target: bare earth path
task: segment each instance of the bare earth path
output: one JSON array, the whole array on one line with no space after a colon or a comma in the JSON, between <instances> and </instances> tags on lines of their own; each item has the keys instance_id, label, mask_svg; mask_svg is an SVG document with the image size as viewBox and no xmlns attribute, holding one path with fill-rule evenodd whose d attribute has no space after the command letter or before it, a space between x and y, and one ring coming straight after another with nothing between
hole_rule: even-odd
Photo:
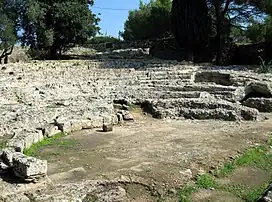
<instances>
[{"instance_id":1,"label":"bare earth path","mask_svg":"<svg viewBox=\"0 0 272 202\"><path fill-rule=\"evenodd\" d=\"M57 153L56 145L43 148L39 157L48 159L49 167L49 177L58 179L58 173L65 172L78 167L82 167L88 172L84 178L95 179L108 179L132 177L136 176L149 184L155 183L168 189L181 187L191 176L187 169L190 169L194 175L202 171L208 170L213 166L219 165L222 161L234 156L244 149L266 141L272 130L272 120L260 122L226 122L222 121L172 120L156 120L137 112L134 112L135 121L119 127L115 127L113 132L103 133L98 130L90 130L80 131L65 137L74 140L78 143L72 148L63 149ZM76 177L70 180L77 180Z\"/></svg>"}]
</instances>

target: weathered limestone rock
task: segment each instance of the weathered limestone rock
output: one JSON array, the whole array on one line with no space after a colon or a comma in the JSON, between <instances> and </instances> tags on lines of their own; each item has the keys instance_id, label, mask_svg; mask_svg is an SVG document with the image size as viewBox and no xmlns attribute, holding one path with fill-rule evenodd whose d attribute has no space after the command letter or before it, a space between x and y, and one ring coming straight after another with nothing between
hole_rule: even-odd
<instances>
[{"instance_id":1,"label":"weathered limestone rock","mask_svg":"<svg viewBox=\"0 0 272 202\"><path fill-rule=\"evenodd\" d=\"M14 201L19 202L31 202L31 201L26 195L22 194L15 194L11 195L5 196L0 196L0 201L3 202L16 202Z\"/></svg>"},{"instance_id":2,"label":"weathered limestone rock","mask_svg":"<svg viewBox=\"0 0 272 202\"><path fill-rule=\"evenodd\" d=\"M9 169L11 167L9 166L0 160L0 172L3 171L5 171Z\"/></svg>"},{"instance_id":3,"label":"weathered limestone rock","mask_svg":"<svg viewBox=\"0 0 272 202\"><path fill-rule=\"evenodd\" d=\"M128 111L123 111L123 120L126 121L133 121L134 119L133 115Z\"/></svg>"},{"instance_id":4,"label":"weathered limestone rock","mask_svg":"<svg viewBox=\"0 0 272 202\"><path fill-rule=\"evenodd\" d=\"M228 86L233 84L233 80L232 82L230 73L224 73L217 71L200 71L202 72L197 72L195 75L195 82L212 82L217 84L224 85Z\"/></svg>"},{"instance_id":5,"label":"weathered limestone rock","mask_svg":"<svg viewBox=\"0 0 272 202\"><path fill-rule=\"evenodd\" d=\"M88 193L84 199L83 198L83 202L93 201L100 202L123 202L127 201L126 190L123 188L119 186L110 186L108 187L100 187L95 190L95 191Z\"/></svg>"},{"instance_id":6,"label":"weathered limestone rock","mask_svg":"<svg viewBox=\"0 0 272 202\"><path fill-rule=\"evenodd\" d=\"M147 100L145 103L145 111L150 113L154 116L158 118L164 118L169 117L171 118L180 117L196 119L218 119L230 121L243 120L257 120L261 119L258 110L246 107L226 101L214 99L198 99L193 98L189 99L178 99L158 100L160 101L152 100Z\"/></svg>"},{"instance_id":7,"label":"weathered limestone rock","mask_svg":"<svg viewBox=\"0 0 272 202\"><path fill-rule=\"evenodd\" d=\"M52 124L46 124L46 125L40 128L42 130L44 138L45 137L51 137L55 135L60 132L61 132L56 125Z\"/></svg>"},{"instance_id":8,"label":"weathered limestone rock","mask_svg":"<svg viewBox=\"0 0 272 202\"><path fill-rule=\"evenodd\" d=\"M20 131L16 133L14 137L7 142L7 146L12 147L16 149L16 151L21 152L26 148L28 148L33 144L39 142L44 138L43 133L41 130L37 130L35 131Z\"/></svg>"},{"instance_id":9,"label":"weathered limestone rock","mask_svg":"<svg viewBox=\"0 0 272 202\"><path fill-rule=\"evenodd\" d=\"M263 96L272 97L272 87L271 83L265 82L252 82L248 84L245 89L247 95L248 94L252 92L256 92L262 94Z\"/></svg>"},{"instance_id":10,"label":"weathered limestone rock","mask_svg":"<svg viewBox=\"0 0 272 202\"><path fill-rule=\"evenodd\" d=\"M14 148L9 148L11 147L3 149L3 152L1 158L6 165L10 167L14 166L13 165L13 155L15 151Z\"/></svg>"},{"instance_id":11,"label":"weathered limestone rock","mask_svg":"<svg viewBox=\"0 0 272 202\"><path fill-rule=\"evenodd\" d=\"M12 158L14 175L26 181L35 181L38 179L47 175L47 161L45 160L40 160L33 157L29 157L21 153L18 152L14 153Z\"/></svg>"},{"instance_id":12,"label":"weathered limestone rock","mask_svg":"<svg viewBox=\"0 0 272 202\"><path fill-rule=\"evenodd\" d=\"M113 124L111 123L104 123L103 126L103 132L109 132L113 131Z\"/></svg>"},{"instance_id":13,"label":"weathered limestone rock","mask_svg":"<svg viewBox=\"0 0 272 202\"><path fill-rule=\"evenodd\" d=\"M268 188L267 188L263 194L257 201L258 202L272 202L272 184L270 184Z\"/></svg>"},{"instance_id":14,"label":"weathered limestone rock","mask_svg":"<svg viewBox=\"0 0 272 202\"><path fill-rule=\"evenodd\" d=\"M248 98L247 100L242 103L245 106L257 109L261 112L272 112L272 98Z\"/></svg>"},{"instance_id":15,"label":"weathered limestone rock","mask_svg":"<svg viewBox=\"0 0 272 202\"><path fill-rule=\"evenodd\" d=\"M263 199L264 199L264 202L272 202L272 191L268 191L266 195Z\"/></svg>"}]
</instances>

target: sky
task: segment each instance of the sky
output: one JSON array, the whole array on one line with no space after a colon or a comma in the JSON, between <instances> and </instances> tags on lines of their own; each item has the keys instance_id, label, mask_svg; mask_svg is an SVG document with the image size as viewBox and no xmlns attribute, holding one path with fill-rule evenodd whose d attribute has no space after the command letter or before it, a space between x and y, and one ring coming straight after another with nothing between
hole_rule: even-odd
<instances>
[{"instance_id":1,"label":"sky","mask_svg":"<svg viewBox=\"0 0 272 202\"><path fill-rule=\"evenodd\" d=\"M91 10L96 14L100 13L101 22L100 23L101 33L104 35L118 37L118 35L119 31L123 31L124 25L125 22L128 16L129 10L136 9L139 7L139 0L95 0L95 3L93 7L91 7ZM149 0L143 0L144 4L145 3L149 2Z\"/></svg>"}]
</instances>

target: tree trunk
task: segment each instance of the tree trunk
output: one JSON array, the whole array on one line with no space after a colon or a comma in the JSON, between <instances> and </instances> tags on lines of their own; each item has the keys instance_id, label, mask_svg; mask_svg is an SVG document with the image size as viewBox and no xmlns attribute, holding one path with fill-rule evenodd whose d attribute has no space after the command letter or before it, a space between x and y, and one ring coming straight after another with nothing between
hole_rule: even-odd
<instances>
[{"instance_id":1,"label":"tree trunk","mask_svg":"<svg viewBox=\"0 0 272 202\"><path fill-rule=\"evenodd\" d=\"M216 65L219 65L221 62L222 53L222 49L221 32L222 25L221 10L221 3L218 1L217 0L215 4L214 7L215 5L216 19Z\"/></svg>"},{"instance_id":2,"label":"tree trunk","mask_svg":"<svg viewBox=\"0 0 272 202\"><path fill-rule=\"evenodd\" d=\"M2 58L4 58L4 64L7 64L8 62L8 56L11 55L14 47L13 45L10 49L9 51L8 48L4 49L1 55L0 56L0 65L1 63Z\"/></svg>"},{"instance_id":3,"label":"tree trunk","mask_svg":"<svg viewBox=\"0 0 272 202\"><path fill-rule=\"evenodd\" d=\"M194 60L194 55L193 51L189 51L191 52L188 52L187 56L187 60L190 62L193 62Z\"/></svg>"},{"instance_id":4,"label":"tree trunk","mask_svg":"<svg viewBox=\"0 0 272 202\"><path fill-rule=\"evenodd\" d=\"M50 49L50 56L49 54L50 59L57 59L57 47L56 49L53 45Z\"/></svg>"},{"instance_id":5,"label":"tree trunk","mask_svg":"<svg viewBox=\"0 0 272 202\"><path fill-rule=\"evenodd\" d=\"M7 55L4 59L4 64L8 64L8 57Z\"/></svg>"}]
</instances>

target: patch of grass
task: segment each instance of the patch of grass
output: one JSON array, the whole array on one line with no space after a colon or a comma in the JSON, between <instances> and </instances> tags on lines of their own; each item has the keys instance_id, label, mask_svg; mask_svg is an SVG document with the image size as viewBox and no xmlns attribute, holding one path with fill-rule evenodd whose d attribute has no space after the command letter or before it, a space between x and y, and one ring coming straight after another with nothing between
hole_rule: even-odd
<instances>
[{"instance_id":1,"label":"patch of grass","mask_svg":"<svg viewBox=\"0 0 272 202\"><path fill-rule=\"evenodd\" d=\"M215 171L214 175L217 177L224 177L230 174L234 171L236 167L233 162L229 162L227 163L226 163L219 169Z\"/></svg>"},{"instance_id":2,"label":"patch of grass","mask_svg":"<svg viewBox=\"0 0 272 202\"><path fill-rule=\"evenodd\" d=\"M229 184L227 185L223 185L219 188L222 190L232 193L238 197L248 202L253 202L257 201L258 198L263 194L265 190L268 186L268 184L265 184L260 187L251 187L241 184Z\"/></svg>"},{"instance_id":3,"label":"patch of grass","mask_svg":"<svg viewBox=\"0 0 272 202\"><path fill-rule=\"evenodd\" d=\"M197 188L209 189L210 188L215 188L217 187L217 183L216 182L211 175L205 174L201 175L200 174L197 178L196 183Z\"/></svg>"},{"instance_id":4,"label":"patch of grass","mask_svg":"<svg viewBox=\"0 0 272 202\"><path fill-rule=\"evenodd\" d=\"M199 189L217 188L217 184L213 178L213 176L207 174L203 174L198 176L195 183L193 184L187 184L181 189L179 195L180 193L180 202L190 202L191 200L191 195Z\"/></svg>"},{"instance_id":5,"label":"patch of grass","mask_svg":"<svg viewBox=\"0 0 272 202\"><path fill-rule=\"evenodd\" d=\"M271 172L272 162L272 138L270 138L267 144L249 149L248 151L234 159L230 162L225 163L224 165L215 171L210 175L208 174L200 175L197 177L194 185L186 186L181 190L180 195L180 202L190 202L192 193L197 191L199 189L209 189L213 188L219 190L229 192L244 200L248 202L256 202L263 193L268 186L271 179L267 179L267 183L259 187L249 186L245 184L232 184L234 183L226 184L221 184L216 181L215 177L221 178L226 177L235 171L237 168L245 166L248 167L253 167L261 169L265 171Z\"/></svg>"},{"instance_id":6,"label":"patch of grass","mask_svg":"<svg viewBox=\"0 0 272 202\"><path fill-rule=\"evenodd\" d=\"M246 166L252 166L259 167L263 169L270 168L272 164L272 160L268 155L270 154L267 154L268 150L268 146L259 146L249 150L244 154L236 158L231 162L228 162L225 164L220 168L214 172L214 175L217 177L225 177L233 172L237 167Z\"/></svg>"},{"instance_id":7,"label":"patch of grass","mask_svg":"<svg viewBox=\"0 0 272 202\"><path fill-rule=\"evenodd\" d=\"M5 140L0 140L0 149L2 149L6 147L7 141Z\"/></svg>"},{"instance_id":8,"label":"patch of grass","mask_svg":"<svg viewBox=\"0 0 272 202\"><path fill-rule=\"evenodd\" d=\"M24 150L24 154L28 156L37 156L40 150L45 147L48 146L57 146L56 150L57 149L68 149L72 148L77 145L77 142L75 140L67 139L60 139L62 138L67 134L63 133L59 133L55 135L55 136L43 139L43 140L37 143L33 144L28 148ZM60 152L54 152L54 155L58 154Z\"/></svg>"},{"instance_id":9,"label":"patch of grass","mask_svg":"<svg viewBox=\"0 0 272 202\"><path fill-rule=\"evenodd\" d=\"M196 190L197 192L197 187L196 189L195 185L188 184L186 185L181 189L180 194L180 202L190 202L191 200L191 196Z\"/></svg>"}]
</instances>

